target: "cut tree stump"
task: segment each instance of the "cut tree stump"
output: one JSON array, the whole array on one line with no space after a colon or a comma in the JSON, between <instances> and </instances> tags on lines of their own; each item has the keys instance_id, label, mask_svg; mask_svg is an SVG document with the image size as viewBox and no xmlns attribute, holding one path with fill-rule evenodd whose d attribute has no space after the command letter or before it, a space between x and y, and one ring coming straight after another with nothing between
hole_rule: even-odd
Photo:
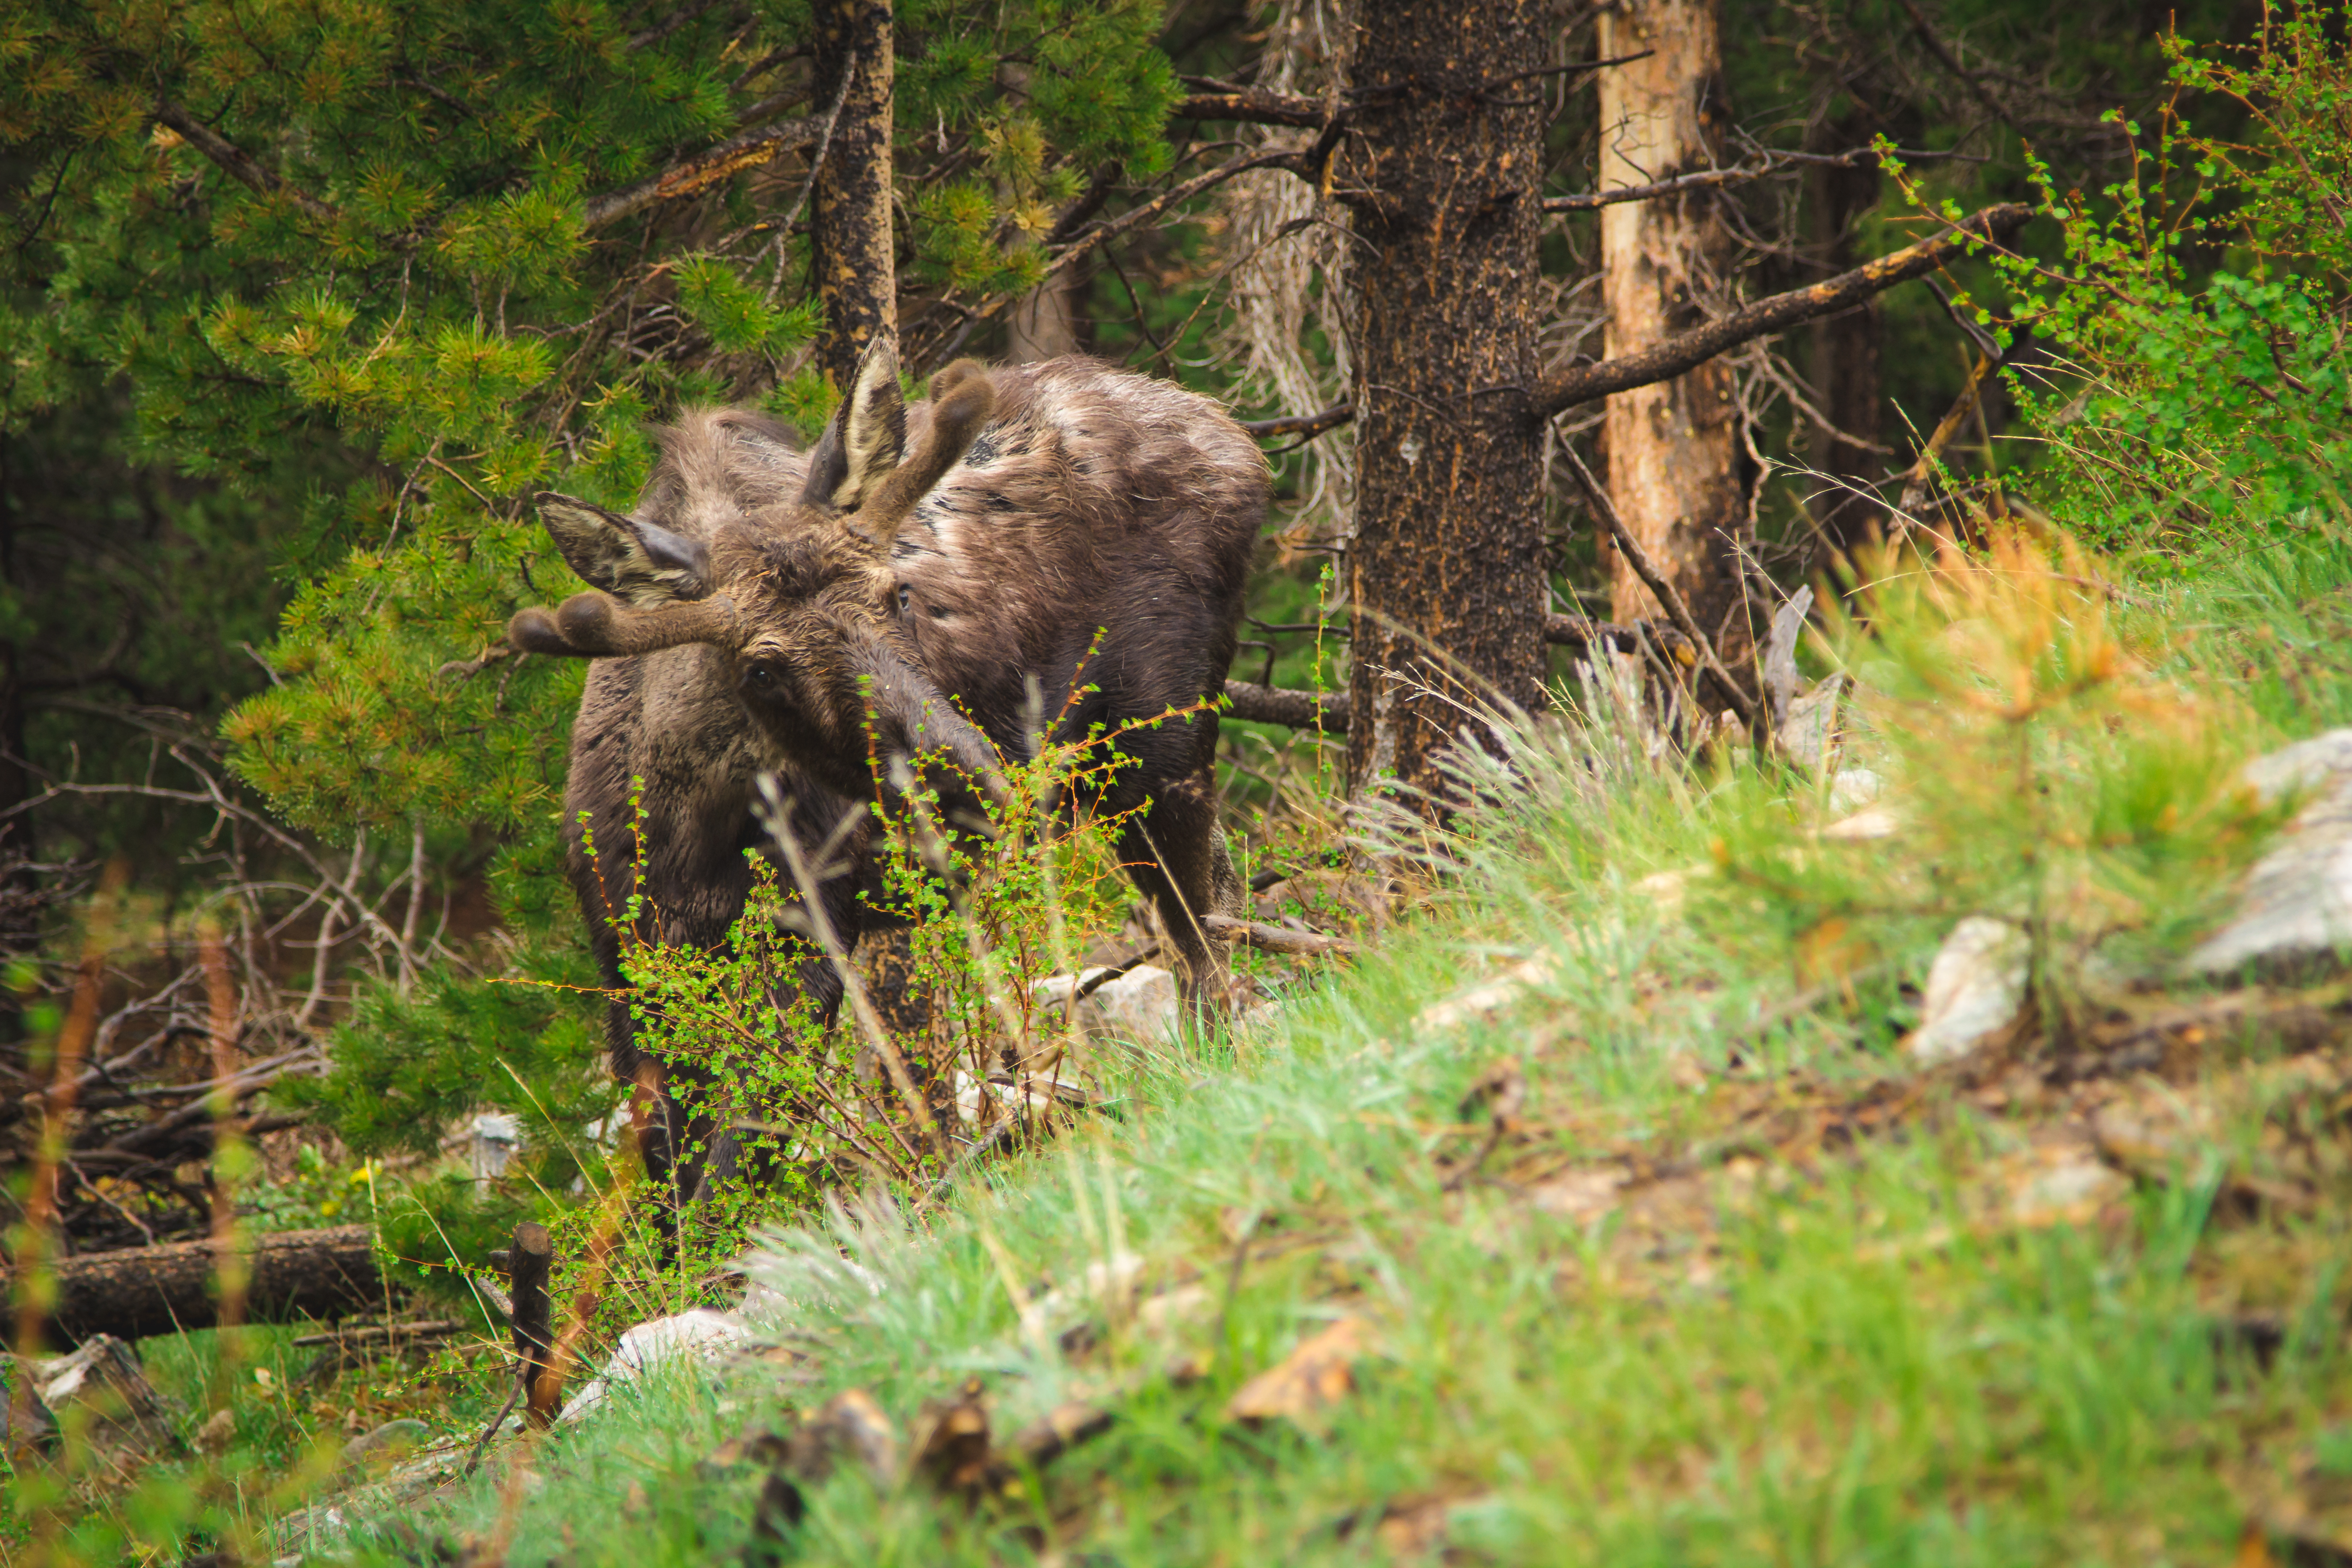
<instances>
[{"instance_id":1,"label":"cut tree stump","mask_svg":"<svg viewBox=\"0 0 2352 1568\"><path fill-rule=\"evenodd\" d=\"M76 1343L100 1332L126 1340L216 1324L216 1242L207 1239L94 1253L55 1260L51 1265L56 1303L45 1316L46 1336L54 1342ZM323 1319L386 1306L386 1288L373 1255L369 1226L351 1226L323 1229L242 1235L238 1240L250 1269L244 1317L254 1323ZM13 1269L0 1275L0 1284L14 1297L18 1288Z\"/></svg>"}]
</instances>

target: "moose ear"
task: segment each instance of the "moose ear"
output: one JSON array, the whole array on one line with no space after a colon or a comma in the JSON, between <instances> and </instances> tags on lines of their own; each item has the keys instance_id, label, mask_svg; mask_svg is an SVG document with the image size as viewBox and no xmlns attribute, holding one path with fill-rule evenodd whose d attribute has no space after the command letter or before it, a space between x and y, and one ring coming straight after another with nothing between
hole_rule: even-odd
<instances>
[{"instance_id":1,"label":"moose ear","mask_svg":"<svg viewBox=\"0 0 2352 1568\"><path fill-rule=\"evenodd\" d=\"M703 544L655 524L625 517L582 500L547 491L534 498L544 525L572 571L584 582L639 606L700 598L711 592L712 579L708 552Z\"/></svg>"},{"instance_id":2,"label":"moose ear","mask_svg":"<svg viewBox=\"0 0 2352 1568\"><path fill-rule=\"evenodd\" d=\"M812 454L802 500L804 503L838 512L854 511L875 486L898 465L905 447L907 418L893 335L878 332L860 357L849 393Z\"/></svg>"}]
</instances>

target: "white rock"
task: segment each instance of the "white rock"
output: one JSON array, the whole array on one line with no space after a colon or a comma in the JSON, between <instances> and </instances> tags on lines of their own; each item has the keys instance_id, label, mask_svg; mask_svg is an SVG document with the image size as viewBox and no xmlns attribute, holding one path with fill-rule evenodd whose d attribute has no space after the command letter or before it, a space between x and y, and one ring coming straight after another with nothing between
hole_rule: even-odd
<instances>
[{"instance_id":1,"label":"white rock","mask_svg":"<svg viewBox=\"0 0 2352 1568\"><path fill-rule=\"evenodd\" d=\"M2014 1019L2024 998L2030 973L2031 945L2025 932L2001 921L1974 915L1959 921L1948 936L1932 964L1927 984L1923 1022L1904 1042L1908 1054L1921 1066L1930 1067L1962 1057Z\"/></svg>"},{"instance_id":2,"label":"white rock","mask_svg":"<svg viewBox=\"0 0 2352 1568\"><path fill-rule=\"evenodd\" d=\"M1822 828L1819 836L1825 839L1846 841L1873 840L1895 836L1899 830L1900 823L1895 813L1884 806L1873 806Z\"/></svg>"},{"instance_id":3,"label":"white rock","mask_svg":"<svg viewBox=\"0 0 2352 1568\"><path fill-rule=\"evenodd\" d=\"M956 1090L954 1100L959 1121L976 1129L991 1126L1007 1117L1042 1116L1053 1110L1056 1101L1050 1089L1051 1078L1038 1077L1024 1079L1018 1086L984 1080L960 1068L952 1076Z\"/></svg>"},{"instance_id":4,"label":"white rock","mask_svg":"<svg viewBox=\"0 0 2352 1568\"><path fill-rule=\"evenodd\" d=\"M1837 733L1840 702L1848 684L1845 675L1832 674L1808 692L1792 700L1774 739L1787 756L1817 773L1829 760Z\"/></svg>"},{"instance_id":5,"label":"white rock","mask_svg":"<svg viewBox=\"0 0 2352 1568\"><path fill-rule=\"evenodd\" d=\"M2240 771L2240 780L2255 792L2264 805L2275 805L2290 793L2319 789L2334 779L2352 772L2352 728L2335 730L2288 746L2249 763Z\"/></svg>"},{"instance_id":6,"label":"white rock","mask_svg":"<svg viewBox=\"0 0 2352 1568\"><path fill-rule=\"evenodd\" d=\"M2293 793L2314 795L2248 876L2231 919L2190 955L2188 966L2196 973L2227 973L2261 961L2290 961L2336 953L2352 946L2352 730L2337 730L2283 749L2246 765L2239 776L2266 804L2274 804Z\"/></svg>"},{"instance_id":7,"label":"white rock","mask_svg":"<svg viewBox=\"0 0 2352 1568\"><path fill-rule=\"evenodd\" d=\"M1080 1011L1088 1028L1101 1028L1147 1043L1179 1027L1182 1005L1176 976L1167 969L1146 964L1100 985L1080 1004ZM1035 983L1031 994L1039 1004L1066 1004L1074 990L1105 973L1102 966L1085 970L1076 976L1055 976Z\"/></svg>"},{"instance_id":8,"label":"white rock","mask_svg":"<svg viewBox=\"0 0 2352 1568\"><path fill-rule=\"evenodd\" d=\"M1883 780L1874 770L1859 767L1838 769L1832 777L1826 801L1827 810L1836 814L1851 814L1877 801L1883 790Z\"/></svg>"},{"instance_id":9,"label":"white rock","mask_svg":"<svg viewBox=\"0 0 2352 1568\"><path fill-rule=\"evenodd\" d=\"M482 1112L470 1119L460 1134L470 1173L476 1180L486 1180L503 1175L522 1142L520 1118L507 1112Z\"/></svg>"},{"instance_id":10,"label":"white rock","mask_svg":"<svg viewBox=\"0 0 2352 1568\"><path fill-rule=\"evenodd\" d=\"M600 1405L614 1388L631 1383L656 1366L686 1360L709 1361L752 1339L749 1331L734 1316L705 1309L697 1309L635 1325L624 1332L603 1369L564 1407L558 1420L567 1423L579 1420Z\"/></svg>"},{"instance_id":11,"label":"white rock","mask_svg":"<svg viewBox=\"0 0 2352 1568\"><path fill-rule=\"evenodd\" d=\"M1146 1265L1143 1258L1131 1252L1122 1250L1108 1260L1089 1264L1077 1282L1051 1290L1031 1301L1023 1317L1024 1330L1034 1337L1055 1331L1066 1323L1129 1296Z\"/></svg>"},{"instance_id":12,"label":"white rock","mask_svg":"<svg viewBox=\"0 0 2352 1568\"><path fill-rule=\"evenodd\" d=\"M1693 875L1704 874L1705 868L1660 871L1642 878L1633 884L1631 890L1647 902L1661 920L1671 920L1679 913L1684 902L1687 880Z\"/></svg>"}]
</instances>

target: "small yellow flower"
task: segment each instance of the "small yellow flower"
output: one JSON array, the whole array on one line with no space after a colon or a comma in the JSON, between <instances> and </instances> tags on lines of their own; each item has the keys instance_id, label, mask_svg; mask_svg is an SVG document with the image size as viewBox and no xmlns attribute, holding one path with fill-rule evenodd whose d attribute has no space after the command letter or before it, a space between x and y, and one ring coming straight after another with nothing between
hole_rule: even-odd
<instances>
[{"instance_id":1,"label":"small yellow flower","mask_svg":"<svg viewBox=\"0 0 2352 1568\"><path fill-rule=\"evenodd\" d=\"M331 1217L340 1212L341 1205L340 1200L329 1199L320 1205L321 1217Z\"/></svg>"},{"instance_id":2,"label":"small yellow flower","mask_svg":"<svg viewBox=\"0 0 2352 1568\"><path fill-rule=\"evenodd\" d=\"M254 1370L254 1381L266 1390L274 1386L274 1379L268 1368L257 1366Z\"/></svg>"}]
</instances>

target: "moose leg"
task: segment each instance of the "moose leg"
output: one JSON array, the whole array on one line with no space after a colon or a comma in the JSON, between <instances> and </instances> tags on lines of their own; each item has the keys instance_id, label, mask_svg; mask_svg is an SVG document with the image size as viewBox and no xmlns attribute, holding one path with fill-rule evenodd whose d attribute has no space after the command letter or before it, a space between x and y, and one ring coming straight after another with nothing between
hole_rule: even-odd
<instances>
[{"instance_id":1,"label":"moose leg","mask_svg":"<svg viewBox=\"0 0 2352 1568\"><path fill-rule=\"evenodd\" d=\"M1121 833L1120 854L1139 889L1154 903L1179 960L1185 997L1196 1019L1204 1022L1211 1009L1223 1001L1227 974L1221 945L1209 940L1200 921L1208 915L1239 916L1244 909L1244 893L1218 817L1212 775L1205 769L1160 790L1139 817L1130 816Z\"/></svg>"},{"instance_id":2,"label":"moose leg","mask_svg":"<svg viewBox=\"0 0 2352 1568\"><path fill-rule=\"evenodd\" d=\"M708 1195L709 1187L733 1178L740 1161L734 1137L706 1107L701 1086L692 1076L674 1068L665 1071L640 1055L636 1071L626 1079L635 1083L631 1108L636 1144L644 1173L656 1191L653 1217L665 1261L675 1257L678 1219L686 1205Z\"/></svg>"}]
</instances>

